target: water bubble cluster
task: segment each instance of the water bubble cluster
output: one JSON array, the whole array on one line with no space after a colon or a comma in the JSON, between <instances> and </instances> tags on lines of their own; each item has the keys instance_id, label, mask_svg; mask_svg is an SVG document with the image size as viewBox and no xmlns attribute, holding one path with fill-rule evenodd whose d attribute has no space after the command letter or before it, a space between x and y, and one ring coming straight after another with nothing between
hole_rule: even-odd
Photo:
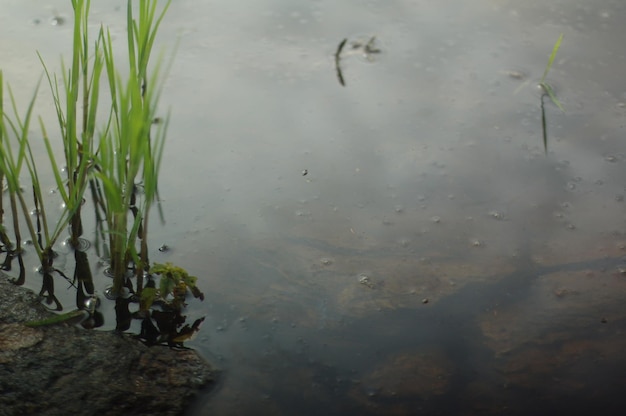
<instances>
[{"instance_id":1,"label":"water bubble cluster","mask_svg":"<svg viewBox=\"0 0 626 416\"><path fill-rule=\"evenodd\" d=\"M358 279L359 283L369 288L373 288L373 283L370 277L364 274L360 274L358 277Z\"/></svg>"},{"instance_id":2,"label":"water bubble cluster","mask_svg":"<svg viewBox=\"0 0 626 416\"><path fill-rule=\"evenodd\" d=\"M329 266L332 265L333 261L331 258L324 257L320 259L320 263L325 266Z\"/></svg>"}]
</instances>

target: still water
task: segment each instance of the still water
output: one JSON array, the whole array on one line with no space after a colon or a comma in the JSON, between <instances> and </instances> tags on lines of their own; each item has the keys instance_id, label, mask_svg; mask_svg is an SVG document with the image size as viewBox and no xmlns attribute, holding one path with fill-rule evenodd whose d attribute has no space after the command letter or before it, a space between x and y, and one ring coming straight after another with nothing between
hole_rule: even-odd
<instances>
[{"instance_id":1,"label":"still water","mask_svg":"<svg viewBox=\"0 0 626 416\"><path fill-rule=\"evenodd\" d=\"M620 1L452 1L221 1L179 0L173 3L161 29L159 47L168 52L180 42L161 102L173 111L161 182L167 224L152 229L153 261L173 261L199 276L205 302L190 302L189 316L207 318L199 336L189 344L224 372L217 388L199 401L189 415L286 415L523 414L592 412L615 413L624 406L626 327L626 236L624 232L626 85L624 81L626 4ZM34 85L41 72L35 49L54 62L64 50L72 27L58 23L71 17L69 2L0 0L0 54L6 79L19 87ZM548 78L566 112L546 101L548 152L543 148L539 83L555 41L563 33L564 39ZM104 22L123 42L125 1L93 2L93 23ZM345 38L339 63L345 86L338 81L336 51ZM163 243L172 250L156 252Z\"/></svg>"}]
</instances>

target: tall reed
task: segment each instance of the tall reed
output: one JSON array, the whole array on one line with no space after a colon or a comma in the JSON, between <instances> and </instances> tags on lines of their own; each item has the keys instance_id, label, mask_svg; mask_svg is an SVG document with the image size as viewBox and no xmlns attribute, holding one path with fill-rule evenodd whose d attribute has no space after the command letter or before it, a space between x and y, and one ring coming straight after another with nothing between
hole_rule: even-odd
<instances>
[{"instance_id":1,"label":"tall reed","mask_svg":"<svg viewBox=\"0 0 626 416\"><path fill-rule=\"evenodd\" d=\"M127 268L132 263L137 273L137 291L141 292L143 273L149 270L147 239L149 211L158 199L158 177L169 119L169 114L159 123L154 122L161 91L160 82L163 74L161 60L151 66L150 59L157 32L171 1L159 10L157 0L127 1L127 19L128 28L127 47L129 69L128 79L123 80L115 63L112 38L108 30L100 29L93 44L89 41L89 22L90 0L71 0L74 12L71 65L67 67L61 62L62 76L60 81L48 68L39 54L52 95L62 144L66 173L60 169L48 131L42 119L38 119L51 172L63 204L62 212L54 220L49 217L43 196L40 169L32 153L29 133L38 86L24 115L20 117L13 94L9 88L12 116L6 114L3 104L3 80L0 72L0 183L6 180L16 241L14 251L21 248L20 213L27 227L42 266L44 285L53 298L52 272L60 272L53 267L53 245L69 225L71 246L78 247L82 232L81 207L87 187L91 188L97 205L96 212L101 208L107 227L109 251L114 278L113 292L119 294L126 281ZM97 116L101 90L101 78L105 75L112 105L107 120L102 124ZM30 213L23 189L30 189L36 209L35 222ZM0 242L8 249L13 250L5 228L0 225ZM24 165L30 177L30 186L24 187L19 181Z\"/></svg>"},{"instance_id":2,"label":"tall reed","mask_svg":"<svg viewBox=\"0 0 626 416\"><path fill-rule=\"evenodd\" d=\"M127 13L128 35L127 41L129 69L128 79L124 82L117 70L114 60L112 41L108 30L103 43L104 59L109 88L112 98L112 110L110 123L100 136L96 160L98 167L97 177L101 181L106 208L105 213L109 231L109 247L114 280L113 293L119 293L126 280L127 266L131 261L135 263L137 274L137 291L141 291L143 273L148 269L147 244L148 212L158 196L158 176L169 116L161 123L154 123L160 92L160 61L150 73L149 65L150 57L158 28L171 2L167 2L158 15L156 0L139 1L137 20L133 16L133 4L128 0ZM139 182L143 182L143 202L137 205L137 191ZM141 238L141 248L137 251L136 242ZM157 134L151 134L154 127ZM128 217L132 212L132 222Z\"/></svg>"},{"instance_id":3,"label":"tall reed","mask_svg":"<svg viewBox=\"0 0 626 416\"><path fill-rule=\"evenodd\" d=\"M70 220L70 242L73 247L79 247L79 238L82 233L81 207L85 190L93 163L92 159L94 135L96 128L96 118L100 93L100 79L103 68L102 43L103 33L102 28L97 37L92 52L89 39L88 20L91 0L72 0L74 15L71 68L66 69L62 60L63 85L60 92L58 82L56 75L51 75L41 56L40 57L53 96L60 134L62 139L67 175L67 192L62 192L64 201L72 212ZM57 168L53 170L59 190L64 189L63 180ZM53 155L49 140L44 132L48 154ZM79 109L79 100L82 89L82 115ZM90 55L93 57L90 67ZM63 107L62 98L66 99Z\"/></svg>"},{"instance_id":4,"label":"tall reed","mask_svg":"<svg viewBox=\"0 0 626 416\"><path fill-rule=\"evenodd\" d=\"M52 247L67 224L72 213L71 209L67 204L55 224L54 229L50 227L43 198L36 161L33 155L29 139L30 125L37 92L39 85L37 87L24 116L20 116L13 93L9 87L9 96L12 109L12 118L7 114L2 103L0 110L0 167L7 181L7 188L10 195L11 211L13 219L13 226L16 240L15 244L17 253L21 252L22 237L20 232L19 213L21 213L32 240L33 246L41 264L41 271L43 275L43 283L40 295L45 296L49 304L54 302L58 311L62 308L54 293L53 272L58 271L52 266L53 260L53 254ZM30 175L32 192L35 209L36 225L32 220L25 196L26 187L22 186L20 176L25 165ZM4 102L3 80L0 75L0 103ZM56 168L54 156L50 155L51 164ZM21 274L16 283L23 283L23 278ZM16 146L12 145L13 140Z\"/></svg>"},{"instance_id":5,"label":"tall reed","mask_svg":"<svg viewBox=\"0 0 626 416\"><path fill-rule=\"evenodd\" d=\"M7 181L6 190L9 194L11 213L15 238L16 240L15 245L12 243L4 225L4 213L3 196L0 200L0 235L4 251L7 253L5 260L2 266L3 270L10 270L12 261L15 256L18 256L21 266L23 262L21 255L21 235L19 227L17 198L16 195L19 190L19 174L17 184L12 168L15 164L12 158L13 153L11 149L8 134L8 130L6 124L11 122L4 112L4 81L2 72L0 69L0 185L3 194L5 190L5 180ZM25 268L21 267L19 275L15 282L20 285L24 283L25 279Z\"/></svg>"}]
</instances>

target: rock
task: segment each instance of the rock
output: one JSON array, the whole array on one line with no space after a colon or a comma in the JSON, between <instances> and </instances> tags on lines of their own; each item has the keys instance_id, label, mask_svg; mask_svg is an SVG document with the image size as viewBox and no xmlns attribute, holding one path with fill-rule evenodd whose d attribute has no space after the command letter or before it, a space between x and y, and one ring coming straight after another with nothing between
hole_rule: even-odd
<instances>
[{"instance_id":1,"label":"rock","mask_svg":"<svg viewBox=\"0 0 626 416\"><path fill-rule=\"evenodd\" d=\"M45 319L51 315L31 291L14 285L0 277L0 416L21 414L54 415L181 415L198 393L212 385L216 372L192 350L176 350L161 346L149 347L127 335L113 332L87 330L65 325L30 328L23 325L25 321Z\"/></svg>"}]
</instances>

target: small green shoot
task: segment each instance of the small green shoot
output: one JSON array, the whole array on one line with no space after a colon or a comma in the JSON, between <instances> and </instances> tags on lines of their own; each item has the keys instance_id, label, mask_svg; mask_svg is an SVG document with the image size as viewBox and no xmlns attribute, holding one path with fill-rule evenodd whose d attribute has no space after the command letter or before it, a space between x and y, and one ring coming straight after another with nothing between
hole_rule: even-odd
<instances>
[{"instance_id":1,"label":"small green shoot","mask_svg":"<svg viewBox=\"0 0 626 416\"><path fill-rule=\"evenodd\" d=\"M547 76L552 66L563 39L563 34L561 34L555 44L541 79L539 85L543 92L540 99L541 103L542 122L542 126L544 150L547 154L547 124L543 97L547 94L553 103L564 113L564 110L553 89L546 81Z\"/></svg>"},{"instance_id":2,"label":"small green shoot","mask_svg":"<svg viewBox=\"0 0 626 416\"><path fill-rule=\"evenodd\" d=\"M89 317L89 312L85 310L81 309L77 309L66 313L55 315L49 318L38 320L25 322L24 325L28 327L39 327L62 324L68 324L72 325L81 323Z\"/></svg>"},{"instance_id":3,"label":"small green shoot","mask_svg":"<svg viewBox=\"0 0 626 416\"><path fill-rule=\"evenodd\" d=\"M563 39L563 34L561 34L557 40L554 46L543 75L540 82L540 86L548 95L552 101L560 110L564 112L564 110L560 102L557 98L553 90L550 85L545 82L547 77L548 73L552 66Z\"/></svg>"}]
</instances>

